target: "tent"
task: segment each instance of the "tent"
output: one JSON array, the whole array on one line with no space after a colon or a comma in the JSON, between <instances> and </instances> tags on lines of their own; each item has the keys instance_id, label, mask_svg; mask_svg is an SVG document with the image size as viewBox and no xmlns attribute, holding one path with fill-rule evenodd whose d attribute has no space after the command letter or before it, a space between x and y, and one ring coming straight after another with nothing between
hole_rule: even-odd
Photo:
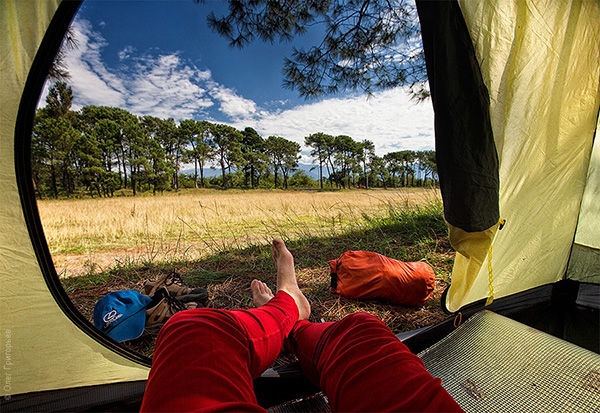
<instances>
[{"instance_id":1,"label":"tent","mask_svg":"<svg viewBox=\"0 0 600 413\"><path fill-rule=\"evenodd\" d=\"M413 351L420 352L428 367L442 376L446 387L466 396L463 406L482 411L477 403L501 403L492 397L493 388L484 389L486 377L505 378L496 388L503 388L524 370L479 376L472 369L519 365L518 360L533 360L534 355L496 353L498 331L509 332L516 350L532 339L536 349L549 339L549 349L559 347L568 369L573 358L588 360L582 369L568 375L576 390L566 386L557 372L554 393L597 404L600 398L599 325L600 241L600 142L595 137L599 126L600 84L600 3L596 0L541 1L491 0L477 2L462 0L458 2L417 2L435 114L436 152L446 218L457 257L443 305L455 316L439 325L399 336ZM127 349L100 333L75 310L58 280L39 219L31 177L30 144L34 113L48 70L80 2L53 0L3 0L0 4L0 192L3 196L0 212L0 330L2 346L2 410L76 410L138 407L151 361ZM278 389L287 388L285 374L270 372L256 382L259 400L272 400L275 392L288 400L293 396ZM540 384L532 379L512 392L527 390L534 411L545 403ZM460 352L480 351L461 360ZM540 338L531 331L551 333ZM492 355L491 361L482 363L484 355ZM443 349L453 350L444 358Z\"/></svg>"}]
</instances>

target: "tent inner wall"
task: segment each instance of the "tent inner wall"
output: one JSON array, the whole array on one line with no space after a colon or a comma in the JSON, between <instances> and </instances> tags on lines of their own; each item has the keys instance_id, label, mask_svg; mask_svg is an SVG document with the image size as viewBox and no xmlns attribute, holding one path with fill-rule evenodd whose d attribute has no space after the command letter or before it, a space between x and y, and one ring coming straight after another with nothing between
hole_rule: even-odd
<instances>
[{"instance_id":1,"label":"tent inner wall","mask_svg":"<svg viewBox=\"0 0 600 413\"><path fill-rule=\"evenodd\" d=\"M13 396L33 392L129 381L138 381L147 379L148 368L111 350L76 325L56 300L46 280L51 279L58 281L42 231L33 191L29 157L32 125L36 107L49 66L79 3L54 0L25 1L17 0L1 0L0 5L0 98L2 105L0 112L0 191L2 195L2 212L0 216L0 323L5 373L2 394L6 400ZM46 260L42 260L40 245L44 246ZM37 217L37 225L32 225L32 217Z\"/></svg>"},{"instance_id":2,"label":"tent inner wall","mask_svg":"<svg viewBox=\"0 0 600 413\"><path fill-rule=\"evenodd\" d=\"M600 116L599 116L593 148L589 166L585 190L581 204L581 208L575 237L567 272L567 277L579 281L600 284L600 138L597 133L600 128Z\"/></svg>"},{"instance_id":3,"label":"tent inner wall","mask_svg":"<svg viewBox=\"0 0 600 413\"><path fill-rule=\"evenodd\" d=\"M492 244L493 291L496 298L558 281L564 277L576 229L598 117L600 102L600 24L600 2L582 0L536 3L535 7L517 0L503 0L476 2L460 0L459 4L467 25L490 97L490 117L500 164L500 216L507 220L504 229L497 232ZM483 261L470 265L455 266L446 304L449 311L455 311L468 304L490 296L488 261L487 256ZM460 288L469 292L461 295L455 293Z\"/></svg>"}]
</instances>

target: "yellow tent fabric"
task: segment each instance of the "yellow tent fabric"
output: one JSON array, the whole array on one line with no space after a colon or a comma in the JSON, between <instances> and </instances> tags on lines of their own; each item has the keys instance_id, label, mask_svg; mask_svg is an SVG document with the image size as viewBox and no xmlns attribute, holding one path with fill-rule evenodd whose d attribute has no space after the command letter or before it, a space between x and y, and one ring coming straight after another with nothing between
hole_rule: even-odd
<instances>
[{"instance_id":1,"label":"yellow tent fabric","mask_svg":"<svg viewBox=\"0 0 600 413\"><path fill-rule=\"evenodd\" d=\"M500 163L500 212L507 225L495 235L488 234L472 255L458 253L446 302L447 309L454 311L471 302L488 297L490 289L486 254L492 238L493 289L496 298L560 280L564 274L575 233L590 157L600 101L600 2L595 0L547 1L492 0L483 2L461 0L459 3L469 30L490 96L490 116ZM468 235L474 238L483 238L480 233ZM470 244L462 236L462 245Z\"/></svg>"},{"instance_id":2,"label":"yellow tent fabric","mask_svg":"<svg viewBox=\"0 0 600 413\"><path fill-rule=\"evenodd\" d=\"M143 380L147 378L148 369L112 352L82 332L64 315L47 288L34 252L24 218L16 182L14 151L15 125L19 106L25 83L32 63L45 32L60 2L56 0L1 0L0 5L0 154L0 192L2 196L2 206L0 212L0 321L0 330L2 346L2 396L46 390L127 381Z\"/></svg>"},{"instance_id":3,"label":"yellow tent fabric","mask_svg":"<svg viewBox=\"0 0 600 413\"><path fill-rule=\"evenodd\" d=\"M575 239L575 243L589 248L600 249L600 136L598 136L598 129L600 129L600 118L599 118L594 146L590 160L590 165L586 182L586 186L581 205L581 210Z\"/></svg>"},{"instance_id":4,"label":"yellow tent fabric","mask_svg":"<svg viewBox=\"0 0 600 413\"><path fill-rule=\"evenodd\" d=\"M600 136L598 135L600 128L600 117L599 117L593 149L584 193L573 248L571 252L567 274L568 278L585 282L600 283Z\"/></svg>"}]
</instances>

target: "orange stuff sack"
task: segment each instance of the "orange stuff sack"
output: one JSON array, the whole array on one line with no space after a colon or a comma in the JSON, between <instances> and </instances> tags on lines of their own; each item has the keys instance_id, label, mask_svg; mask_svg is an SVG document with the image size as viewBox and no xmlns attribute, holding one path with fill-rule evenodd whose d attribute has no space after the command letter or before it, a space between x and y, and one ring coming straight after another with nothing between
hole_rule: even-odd
<instances>
[{"instance_id":1,"label":"orange stuff sack","mask_svg":"<svg viewBox=\"0 0 600 413\"><path fill-rule=\"evenodd\" d=\"M390 303L418 307L423 305L431 295L435 286L435 275L432 267L423 262L402 262L373 252L363 251L347 251L336 260L329 261L331 272L331 291L350 299L370 299L383 300Z\"/></svg>"}]
</instances>

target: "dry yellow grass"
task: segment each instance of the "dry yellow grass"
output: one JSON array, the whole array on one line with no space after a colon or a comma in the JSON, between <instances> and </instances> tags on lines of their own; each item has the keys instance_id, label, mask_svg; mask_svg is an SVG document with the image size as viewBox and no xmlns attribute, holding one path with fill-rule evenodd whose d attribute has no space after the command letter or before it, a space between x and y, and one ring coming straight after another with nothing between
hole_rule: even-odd
<instances>
[{"instance_id":1,"label":"dry yellow grass","mask_svg":"<svg viewBox=\"0 0 600 413\"><path fill-rule=\"evenodd\" d=\"M191 190L156 196L74 200L44 200L38 202L42 224L59 274L81 273L83 261L89 267L98 265L104 267L113 265L117 262L125 263L180 258L193 259L209 252L246 246L250 243L268 241L274 236L291 239L346 230L362 223L365 215L374 216L385 213L389 206L410 206L427 202L437 198L439 191L429 189L403 189L399 190L358 190L343 192L289 191L237 191Z\"/></svg>"}]
</instances>

